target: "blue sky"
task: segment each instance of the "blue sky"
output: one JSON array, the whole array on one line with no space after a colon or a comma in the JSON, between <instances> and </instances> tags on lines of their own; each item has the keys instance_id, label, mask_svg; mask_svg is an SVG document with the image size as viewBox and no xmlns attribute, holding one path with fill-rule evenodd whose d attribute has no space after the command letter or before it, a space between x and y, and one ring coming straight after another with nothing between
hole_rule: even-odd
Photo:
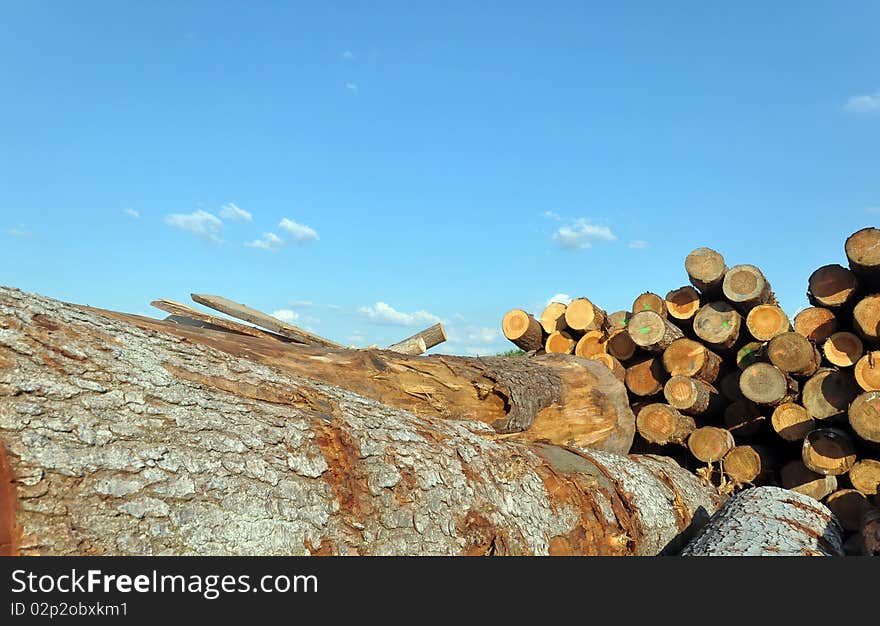
<instances>
[{"instance_id":1,"label":"blue sky","mask_svg":"<svg viewBox=\"0 0 880 626\"><path fill-rule=\"evenodd\" d=\"M688 282L682 264L689 250L706 244L723 252L729 264L754 263L764 270L789 314L804 306L807 277L819 265L844 262L845 236L880 219L880 2L444 2L299 3L291 2L58 2L0 2L0 283L60 299L161 317L148 303L159 296L189 302L190 292L217 293L281 315L334 340L359 345L391 343L441 318L451 338L436 351L463 354L491 353L508 347L499 334L500 318L509 308L539 309L553 294L586 295L610 311L625 308L645 289L663 293Z\"/></svg>"}]
</instances>

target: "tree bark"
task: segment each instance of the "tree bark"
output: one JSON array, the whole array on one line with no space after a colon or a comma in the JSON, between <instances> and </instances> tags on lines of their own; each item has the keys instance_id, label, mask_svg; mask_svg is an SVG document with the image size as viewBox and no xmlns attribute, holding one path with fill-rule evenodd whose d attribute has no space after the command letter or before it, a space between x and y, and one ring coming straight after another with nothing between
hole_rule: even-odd
<instances>
[{"instance_id":1,"label":"tree bark","mask_svg":"<svg viewBox=\"0 0 880 626\"><path fill-rule=\"evenodd\" d=\"M422 352L432 348L446 341L447 337L444 329L441 323L438 323L417 333L395 344L389 346L388 350L400 352L407 354L416 354L413 352L406 352L403 350L414 344L418 345L419 340L424 342L425 348Z\"/></svg>"},{"instance_id":2,"label":"tree bark","mask_svg":"<svg viewBox=\"0 0 880 626\"><path fill-rule=\"evenodd\" d=\"M486 424L474 419L451 420L399 410L323 381L309 380L284 363L284 350L260 357L264 341L228 335L252 350L238 355L207 345L220 339L196 341L192 328L172 332L161 322L140 327L82 308L0 287L0 443L0 544L10 553L54 555L295 554L656 554L718 503L714 490L669 460L659 457L627 457L607 452L497 436ZM339 352L309 347L314 363L346 357L362 364L384 354L373 350ZM561 359L559 364L599 379L615 380L600 364L580 359ZM373 375L432 359L389 355ZM584 378L579 385L585 395L597 391ZM453 367L454 361L434 359L437 368ZM430 407L424 399L412 406Z\"/></svg>"},{"instance_id":3,"label":"tree bark","mask_svg":"<svg viewBox=\"0 0 880 626\"><path fill-rule=\"evenodd\" d=\"M783 488L765 486L745 490L729 498L683 551L682 556L843 556L843 531L835 517L827 507L801 494Z\"/></svg>"}]
</instances>

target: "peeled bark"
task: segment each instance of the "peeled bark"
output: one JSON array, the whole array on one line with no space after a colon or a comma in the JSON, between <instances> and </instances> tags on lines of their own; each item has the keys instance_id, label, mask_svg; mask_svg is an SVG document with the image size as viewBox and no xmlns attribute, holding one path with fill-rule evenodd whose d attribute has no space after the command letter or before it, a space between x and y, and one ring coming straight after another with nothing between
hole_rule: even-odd
<instances>
[{"instance_id":1,"label":"peeled bark","mask_svg":"<svg viewBox=\"0 0 880 626\"><path fill-rule=\"evenodd\" d=\"M831 511L825 506L799 493L776 487L765 486L745 490L729 498L683 551L682 556L843 556L843 531Z\"/></svg>"},{"instance_id":2,"label":"peeled bark","mask_svg":"<svg viewBox=\"0 0 880 626\"><path fill-rule=\"evenodd\" d=\"M702 514L717 506L713 490L666 458L636 457L501 437L475 419L440 419L393 408L324 381L311 381L287 367L254 357L262 343L247 343L256 353L236 355L193 340L196 331L141 328L110 316L0 287L0 450L0 543L9 553L50 555L301 554L657 554ZM581 359L563 360L587 371L603 366ZM349 358L368 360L383 352L351 350ZM311 347L318 360L340 354ZM406 363L432 359L393 355Z\"/></svg>"},{"instance_id":3,"label":"peeled bark","mask_svg":"<svg viewBox=\"0 0 880 626\"><path fill-rule=\"evenodd\" d=\"M256 337L272 339L288 342L294 341L293 339L252 326L214 315L208 314L173 300L161 299L151 302L152 306L171 314L176 318L185 318L206 324L217 329Z\"/></svg>"}]
</instances>

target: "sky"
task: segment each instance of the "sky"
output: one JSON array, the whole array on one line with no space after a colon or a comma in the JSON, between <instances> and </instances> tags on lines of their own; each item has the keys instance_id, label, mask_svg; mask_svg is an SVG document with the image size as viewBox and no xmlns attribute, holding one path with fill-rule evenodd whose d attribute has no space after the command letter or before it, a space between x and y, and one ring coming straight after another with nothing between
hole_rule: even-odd
<instances>
[{"instance_id":1,"label":"sky","mask_svg":"<svg viewBox=\"0 0 880 626\"><path fill-rule=\"evenodd\" d=\"M880 222L880 7L874 0L823 2L396 2L0 1L0 284L72 302L164 318L149 302L160 297L189 303L192 292L223 295L347 345L389 345L440 319L450 339L432 352L483 355L511 348L500 333L500 318L512 307L538 313L550 298L586 296L608 311L627 309L644 290L662 294L687 283L683 259L696 246L720 250L729 265L751 263L761 267L790 316L805 305L809 273L827 263L847 264L842 246L849 233Z\"/></svg>"}]
</instances>

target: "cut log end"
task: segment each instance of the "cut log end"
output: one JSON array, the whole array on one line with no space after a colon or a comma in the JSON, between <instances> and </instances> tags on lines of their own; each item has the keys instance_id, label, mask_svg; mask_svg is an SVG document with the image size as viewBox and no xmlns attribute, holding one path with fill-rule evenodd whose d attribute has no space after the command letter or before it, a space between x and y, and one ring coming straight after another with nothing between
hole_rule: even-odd
<instances>
[{"instance_id":1,"label":"cut log end","mask_svg":"<svg viewBox=\"0 0 880 626\"><path fill-rule=\"evenodd\" d=\"M665 299L665 304L669 317L681 321L687 321L692 320L701 306L700 293L693 287L689 286L685 286L668 292Z\"/></svg>"},{"instance_id":2,"label":"cut log end","mask_svg":"<svg viewBox=\"0 0 880 626\"><path fill-rule=\"evenodd\" d=\"M573 354L576 342L571 335L564 331L557 331L550 334L547 338L544 347L547 353L568 354Z\"/></svg>"},{"instance_id":3,"label":"cut log end","mask_svg":"<svg viewBox=\"0 0 880 626\"><path fill-rule=\"evenodd\" d=\"M741 347L737 352L735 358L737 367L741 370L744 370L755 363L761 362L765 360L766 352L766 344L763 342L749 342Z\"/></svg>"},{"instance_id":4,"label":"cut log end","mask_svg":"<svg viewBox=\"0 0 880 626\"><path fill-rule=\"evenodd\" d=\"M542 312L540 318L540 322L543 329L547 334L557 331L561 331L566 329L565 314L567 307L564 303L558 302L551 302Z\"/></svg>"},{"instance_id":5,"label":"cut log end","mask_svg":"<svg viewBox=\"0 0 880 626\"><path fill-rule=\"evenodd\" d=\"M855 448L852 439L842 430L831 428L820 428L810 432L804 440L801 452L804 465L813 471L823 475L832 475L837 476L847 473L855 463L857 458Z\"/></svg>"},{"instance_id":6,"label":"cut log end","mask_svg":"<svg viewBox=\"0 0 880 626\"><path fill-rule=\"evenodd\" d=\"M808 296L812 304L816 306L832 308L839 308L849 303L855 298L859 287L857 278L853 272L837 264L822 266L813 272L808 281L809 289Z\"/></svg>"},{"instance_id":7,"label":"cut log end","mask_svg":"<svg viewBox=\"0 0 880 626\"><path fill-rule=\"evenodd\" d=\"M835 475L825 475L812 471L800 460L793 460L783 466L780 471L781 482L783 487L811 497L818 501L823 499L837 489L838 482Z\"/></svg>"},{"instance_id":8,"label":"cut log end","mask_svg":"<svg viewBox=\"0 0 880 626\"><path fill-rule=\"evenodd\" d=\"M609 337L605 345L607 353L622 361L626 361L632 358L638 349L626 329L615 331Z\"/></svg>"},{"instance_id":9,"label":"cut log end","mask_svg":"<svg viewBox=\"0 0 880 626\"><path fill-rule=\"evenodd\" d=\"M856 382L863 391L876 391L880 390L880 351L872 351L863 355L856 363L853 371Z\"/></svg>"},{"instance_id":10,"label":"cut log end","mask_svg":"<svg viewBox=\"0 0 880 626\"><path fill-rule=\"evenodd\" d=\"M766 421L765 410L750 400L743 398L728 405L724 411L724 422L726 427L736 438L751 437L760 432L763 428Z\"/></svg>"},{"instance_id":11,"label":"cut log end","mask_svg":"<svg viewBox=\"0 0 880 626\"><path fill-rule=\"evenodd\" d=\"M684 376L672 376L664 386L664 395L669 405L683 412L694 415L701 414L707 412L715 392L709 385L696 379Z\"/></svg>"},{"instance_id":12,"label":"cut log end","mask_svg":"<svg viewBox=\"0 0 880 626\"><path fill-rule=\"evenodd\" d=\"M781 404L774 409L771 418L771 424L774 431L785 441L794 442L802 441L815 427L815 422L807 410L801 405L789 402Z\"/></svg>"},{"instance_id":13,"label":"cut log end","mask_svg":"<svg viewBox=\"0 0 880 626\"><path fill-rule=\"evenodd\" d=\"M567 327L577 331L600 330L604 327L606 318L605 313L588 299L582 297L574 300L567 306L564 316Z\"/></svg>"},{"instance_id":14,"label":"cut log end","mask_svg":"<svg viewBox=\"0 0 880 626\"><path fill-rule=\"evenodd\" d=\"M698 342L687 338L679 338L672 342L663 353L662 358L664 367L669 374L673 376L681 375L700 378L708 382L713 382L719 373L721 361L720 357Z\"/></svg>"},{"instance_id":15,"label":"cut log end","mask_svg":"<svg viewBox=\"0 0 880 626\"><path fill-rule=\"evenodd\" d=\"M747 315L746 324L750 333L757 341L766 342L783 333L789 331L791 326L788 318L784 311L778 306L766 304L755 306Z\"/></svg>"},{"instance_id":16,"label":"cut log end","mask_svg":"<svg viewBox=\"0 0 880 626\"><path fill-rule=\"evenodd\" d=\"M665 300L656 293L649 292L645 292L635 299L632 306L632 311L633 315L646 311L651 311L663 317L667 317L667 312Z\"/></svg>"},{"instance_id":17,"label":"cut log end","mask_svg":"<svg viewBox=\"0 0 880 626\"><path fill-rule=\"evenodd\" d=\"M815 420L824 420L843 414L859 393L859 390L850 372L827 369L821 369L804 383L801 395L801 403Z\"/></svg>"},{"instance_id":18,"label":"cut log end","mask_svg":"<svg viewBox=\"0 0 880 626\"><path fill-rule=\"evenodd\" d=\"M842 527L847 531L854 532L860 529L863 517L867 512L871 506L865 495L854 489L840 489L827 496L825 503L828 507L836 516Z\"/></svg>"},{"instance_id":19,"label":"cut log end","mask_svg":"<svg viewBox=\"0 0 880 626\"><path fill-rule=\"evenodd\" d=\"M642 311L634 314L628 325L628 331L633 342L638 346L653 352L660 352L664 350L676 339L683 337L683 332L659 314L652 311Z\"/></svg>"},{"instance_id":20,"label":"cut log end","mask_svg":"<svg viewBox=\"0 0 880 626\"><path fill-rule=\"evenodd\" d=\"M791 392L789 379L779 369L768 363L756 363L743 370L740 379L740 388L744 397L758 404L769 405L776 405L789 400Z\"/></svg>"},{"instance_id":21,"label":"cut log end","mask_svg":"<svg viewBox=\"0 0 880 626\"><path fill-rule=\"evenodd\" d=\"M695 458L706 463L711 463L719 461L735 446L734 438L728 430L710 426L704 426L693 431L688 439L687 444L689 449Z\"/></svg>"},{"instance_id":22,"label":"cut log end","mask_svg":"<svg viewBox=\"0 0 880 626\"><path fill-rule=\"evenodd\" d=\"M840 367L849 367L855 365L858 360L863 356L864 350L863 344L860 338L854 334L849 332L841 331L833 334L825 341L822 347L822 351L827 361L833 365Z\"/></svg>"},{"instance_id":23,"label":"cut log end","mask_svg":"<svg viewBox=\"0 0 880 626\"><path fill-rule=\"evenodd\" d=\"M870 391L858 395L852 402L848 408L848 421L853 430L863 440L874 443L880 443L880 391Z\"/></svg>"},{"instance_id":24,"label":"cut log end","mask_svg":"<svg viewBox=\"0 0 880 626\"><path fill-rule=\"evenodd\" d=\"M875 277L880 271L880 229L869 227L860 230L849 236L845 243L845 251L851 269L857 274L871 278Z\"/></svg>"},{"instance_id":25,"label":"cut log end","mask_svg":"<svg viewBox=\"0 0 880 626\"><path fill-rule=\"evenodd\" d=\"M634 364L626 369L625 383L628 390L636 396L645 397L651 396L657 394L662 391L664 382L669 378L662 365L660 357L653 357Z\"/></svg>"},{"instance_id":26,"label":"cut log end","mask_svg":"<svg viewBox=\"0 0 880 626\"><path fill-rule=\"evenodd\" d=\"M588 358L594 355L606 352L606 345L607 337L603 331L587 331L577 342L574 350L574 354L581 357Z\"/></svg>"},{"instance_id":27,"label":"cut log end","mask_svg":"<svg viewBox=\"0 0 880 626\"><path fill-rule=\"evenodd\" d=\"M873 497L880 496L880 461L873 459L863 459L856 462L850 470L848 475L852 486L864 495Z\"/></svg>"},{"instance_id":28,"label":"cut log end","mask_svg":"<svg viewBox=\"0 0 880 626\"><path fill-rule=\"evenodd\" d=\"M729 451L724 458L724 472L736 482L753 484L767 477L772 471L774 464L773 455L769 450L761 446L739 445Z\"/></svg>"},{"instance_id":29,"label":"cut log end","mask_svg":"<svg viewBox=\"0 0 880 626\"><path fill-rule=\"evenodd\" d=\"M760 269L752 265L745 264L732 267L725 274L722 287L724 295L729 301L736 304L743 310L748 310L757 305L770 302L772 295L769 284Z\"/></svg>"},{"instance_id":30,"label":"cut log end","mask_svg":"<svg viewBox=\"0 0 880 626\"><path fill-rule=\"evenodd\" d=\"M654 403L643 406L638 412L636 424L639 434L647 441L658 445L677 444L684 444L688 437L696 428L693 418L683 414L673 407L660 403Z\"/></svg>"},{"instance_id":31,"label":"cut log end","mask_svg":"<svg viewBox=\"0 0 880 626\"><path fill-rule=\"evenodd\" d=\"M821 344L838 329L838 321L834 313L829 309L822 307L809 307L799 312L794 318L793 327L794 331L817 344Z\"/></svg>"},{"instance_id":32,"label":"cut log end","mask_svg":"<svg viewBox=\"0 0 880 626\"><path fill-rule=\"evenodd\" d=\"M812 376L819 368L821 357L813 344L801 334L794 332L786 332L775 337L767 344L767 356L772 364L783 372L798 376Z\"/></svg>"},{"instance_id":33,"label":"cut log end","mask_svg":"<svg viewBox=\"0 0 880 626\"><path fill-rule=\"evenodd\" d=\"M691 283L703 293L720 287L727 269L723 256L715 250L705 247L699 247L687 255L685 262L685 268Z\"/></svg>"},{"instance_id":34,"label":"cut log end","mask_svg":"<svg viewBox=\"0 0 880 626\"><path fill-rule=\"evenodd\" d=\"M617 358L607 353L598 353L589 357L590 359L598 361L604 364L622 384L625 380L625 369Z\"/></svg>"},{"instance_id":35,"label":"cut log end","mask_svg":"<svg viewBox=\"0 0 880 626\"><path fill-rule=\"evenodd\" d=\"M704 305L695 316L693 328L696 335L711 347L721 350L727 350L734 346L739 337L742 318L728 302L716 301Z\"/></svg>"},{"instance_id":36,"label":"cut log end","mask_svg":"<svg viewBox=\"0 0 880 626\"><path fill-rule=\"evenodd\" d=\"M853 311L853 327L860 336L866 340L875 344L880 342L880 294L874 294L861 299L856 305Z\"/></svg>"},{"instance_id":37,"label":"cut log end","mask_svg":"<svg viewBox=\"0 0 880 626\"><path fill-rule=\"evenodd\" d=\"M525 311L518 309L514 309L505 314L502 320L502 329L504 336L522 350L527 351L537 350L543 348L543 334L541 326L532 316Z\"/></svg>"}]
</instances>

